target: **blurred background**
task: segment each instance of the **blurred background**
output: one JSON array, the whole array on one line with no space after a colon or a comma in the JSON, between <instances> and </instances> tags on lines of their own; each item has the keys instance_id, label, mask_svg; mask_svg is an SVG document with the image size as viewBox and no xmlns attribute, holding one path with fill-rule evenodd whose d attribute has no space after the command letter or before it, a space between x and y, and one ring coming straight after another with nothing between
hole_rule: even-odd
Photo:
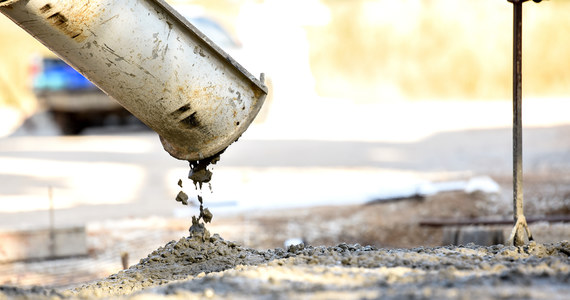
<instances>
[{"instance_id":1,"label":"blurred background","mask_svg":"<svg viewBox=\"0 0 570 300\"><path fill-rule=\"evenodd\" d=\"M512 3L494 0L230 0L208 1L167 1L253 74L264 72L271 92L260 114L239 141L228 148L215 168L211 188L203 191L205 204L215 215L209 230L249 247L271 248L298 241L313 244L359 243L387 247L409 247L457 242L457 229L421 225L423 221L479 219L510 220L512 213L512 158L511 154L512 92ZM187 235L191 215L197 214L196 191L187 178L188 162L174 160L163 150L157 135L67 67L48 50L4 16L0 16L0 52L0 227L4 246L0 253L0 284L61 286L105 276L122 269L121 259L126 253L131 265L165 242ZM570 2L555 0L524 4L523 29L523 100L525 195L527 215L537 218L535 236L542 242L570 239L570 230L564 223L570 213L570 64ZM67 249L75 249L54 258L53 238L55 229L71 236ZM18 244L35 239L53 248L45 256L36 257ZM193 204L185 207L174 200L180 179ZM511 225L495 225L480 230L508 234Z\"/></svg>"}]
</instances>

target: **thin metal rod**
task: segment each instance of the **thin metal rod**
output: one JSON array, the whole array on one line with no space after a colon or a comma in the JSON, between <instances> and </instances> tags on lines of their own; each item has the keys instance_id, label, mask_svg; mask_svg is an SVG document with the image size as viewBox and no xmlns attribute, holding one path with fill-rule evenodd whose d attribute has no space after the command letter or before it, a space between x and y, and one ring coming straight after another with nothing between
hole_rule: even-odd
<instances>
[{"instance_id":1,"label":"thin metal rod","mask_svg":"<svg viewBox=\"0 0 570 300\"><path fill-rule=\"evenodd\" d=\"M523 211L523 176L522 153L522 11L523 1L513 1L514 12L513 19L513 108L513 197L514 217L515 225L520 216L524 216ZM524 232L518 229L515 238L515 244L519 241L523 239Z\"/></svg>"}]
</instances>

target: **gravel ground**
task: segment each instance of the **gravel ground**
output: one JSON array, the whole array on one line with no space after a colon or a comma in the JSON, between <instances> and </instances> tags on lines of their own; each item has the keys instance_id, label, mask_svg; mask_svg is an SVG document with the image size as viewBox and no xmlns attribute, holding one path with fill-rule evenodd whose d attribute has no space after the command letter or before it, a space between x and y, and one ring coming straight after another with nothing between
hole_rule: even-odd
<instances>
[{"instance_id":1,"label":"gravel ground","mask_svg":"<svg viewBox=\"0 0 570 300\"><path fill-rule=\"evenodd\" d=\"M23 277L12 283L7 276L1 277L0 299L43 298L127 298L144 299L161 297L174 298L318 298L330 299L371 298L404 298L473 299L498 298L564 299L570 291L570 243L570 225L562 223L535 223L530 225L536 240L521 248L499 245L483 247L471 244L460 246L442 246L443 229L417 226L421 220L427 218L457 219L479 217L509 217L510 199L499 194L448 192L421 199L408 199L364 205L318 207L242 214L216 217L208 227L210 231L218 233L205 242L186 237L189 223L188 219L133 219L93 224L87 226L89 257L30 263L22 262L0 266L0 274L10 274L11 278ZM527 211L528 215L562 214L568 212L567 181L546 187L542 181L529 180L531 204ZM121 271L120 254L127 251L132 259L141 261L127 269ZM283 242L290 238L302 238L308 246L283 249ZM508 235L511 226L498 227ZM31 273L38 276L24 281ZM545 189L532 188L535 184Z\"/></svg>"},{"instance_id":2,"label":"gravel ground","mask_svg":"<svg viewBox=\"0 0 570 300\"><path fill-rule=\"evenodd\" d=\"M0 288L0 299L32 297L41 299L84 298L130 298L135 299L168 298L180 299L197 298L229 299L242 298L272 299L279 298L315 298L331 299L394 298L482 299L505 298L565 299L570 291L570 244L566 242L546 244L531 243L522 247L497 245L488 247L471 245L405 249L381 249L371 246L341 244L329 247L296 245L286 250L280 248L262 251L244 247L215 235L203 243L201 238L183 238L169 243L153 252L134 266L103 279L72 289L64 290Z\"/></svg>"}]
</instances>

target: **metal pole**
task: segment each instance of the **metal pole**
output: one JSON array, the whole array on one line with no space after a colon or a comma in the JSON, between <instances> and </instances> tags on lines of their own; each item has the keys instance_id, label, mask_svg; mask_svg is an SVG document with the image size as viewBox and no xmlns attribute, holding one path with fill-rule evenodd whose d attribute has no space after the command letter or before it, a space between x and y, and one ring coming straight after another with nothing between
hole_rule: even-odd
<instances>
[{"instance_id":1,"label":"metal pole","mask_svg":"<svg viewBox=\"0 0 570 300\"><path fill-rule=\"evenodd\" d=\"M513 79L513 195L514 221L517 222L519 216L523 214L523 182L522 159L522 9L523 1L515 1L513 4L514 11L513 24ZM515 245L524 244L524 232L522 227L518 227L513 240Z\"/></svg>"},{"instance_id":2,"label":"metal pole","mask_svg":"<svg viewBox=\"0 0 570 300\"><path fill-rule=\"evenodd\" d=\"M522 148L522 52L522 7L524 2L529 0L507 0L513 4L513 198L514 220L515 225L511 234L511 238L515 246L520 246L524 245L524 234L527 233L529 240L533 239L529 229L524 215L523 206L523 183ZM541 0L533 0L537 3Z\"/></svg>"}]
</instances>

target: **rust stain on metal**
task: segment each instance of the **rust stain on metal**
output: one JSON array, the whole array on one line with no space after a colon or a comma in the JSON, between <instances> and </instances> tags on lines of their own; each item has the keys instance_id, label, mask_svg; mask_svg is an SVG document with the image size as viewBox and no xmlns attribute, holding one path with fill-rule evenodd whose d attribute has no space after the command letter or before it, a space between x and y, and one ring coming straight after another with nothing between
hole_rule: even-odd
<instances>
[{"instance_id":1,"label":"rust stain on metal","mask_svg":"<svg viewBox=\"0 0 570 300\"><path fill-rule=\"evenodd\" d=\"M187 103L180 107L176 110L170 113L171 117L177 120L181 127L185 129L201 129L202 125L198 112L191 107L190 103ZM178 98L183 99L184 102L189 101L185 99L204 99L208 100L215 99L215 95L212 89L205 87L192 90L188 90L188 88L183 86L179 86L176 90Z\"/></svg>"},{"instance_id":2,"label":"rust stain on metal","mask_svg":"<svg viewBox=\"0 0 570 300\"><path fill-rule=\"evenodd\" d=\"M40 13L44 14L45 13L49 12L50 11L52 7L51 8L51 4L47 3L49 4L47 4L40 8Z\"/></svg>"},{"instance_id":3,"label":"rust stain on metal","mask_svg":"<svg viewBox=\"0 0 570 300\"><path fill-rule=\"evenodd\" d=\"M59 12L55 13L50 15L47 18L48 21L67 35L73 38L74 38L78 37L81 33L81 31L76 31L69 27L68 20L66 16Z\"/></svg>"},{"instance_id":4,"label":"rust stain on metal","mask_svg":"<svg viewBox=\"0 0 570 300\"><path fill-rule=\"evenodd\" d=\"M94 8L88 2L81 6L75 6L59 8L55 7L51 3L46 4L39 9L40 14L45 15L47 21L66 35L70 37L77 42L83 42L87 37L89 32L88 27L92 20L98 16L95 12Z\"/></svg>"},{"instance_id":5,"label":"rust stain on metal","mask_svg":"<svg viewBox=\"0 0 570 300\"><path fill-rule=\"evenodd\" d=\"M189 103L187 103L175 111L170 114L175 118L178 118L187 111L191 109L191 107Z\"/></svg>"},{"instance_id":6,"label":"rust stain on metal","mask_svg":"<svg viewBox=\"0 0 570 300\"><path fill-rule=\"evenodd\" d=\"M84 30L77 29L70 26L68 18L60 12L56 12L56 13L49 15L47 18L48 21L65 34L69 36L73 39L79 42L85 39L85 36L81 36Z\"/></svg>"},{"instance_id":7,"label":"rust stain on metal","mask_svg":"<svg viewBox=\"0 0 570 300\"><path fill-rule=\"evenodd\" d=\"M180 122L181 125L189 129L192 129L200 126L201 124L197 115L197 112L193 112L188 116L187 117L182 119Z\"/></svg>"}]
</instances>

